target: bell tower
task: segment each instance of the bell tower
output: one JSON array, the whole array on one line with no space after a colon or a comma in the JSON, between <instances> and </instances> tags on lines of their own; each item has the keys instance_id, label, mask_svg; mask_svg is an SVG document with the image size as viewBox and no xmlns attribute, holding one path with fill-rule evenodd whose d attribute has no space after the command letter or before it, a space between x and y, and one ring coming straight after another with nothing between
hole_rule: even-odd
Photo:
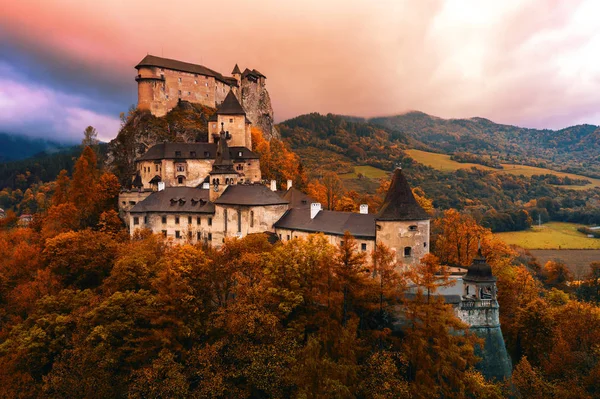
<instances>
[{"instance_id":1,"label":"bell tower","mask_svg":"<svg viewBox=\"0 0 600 399\"><path fill-rule=\"evenodd\" d=\"M211 187L209 197L211 202L215 201L224 191L228 185L232 185L237 183L239 176L239 174L234 170L233 163L230 156L228 142L232 138L227 131L225 133L223 123L219 135L213 134L213 141L217 142L217 149L216 158L209 175Z\"/></svg>"}]
</instances>

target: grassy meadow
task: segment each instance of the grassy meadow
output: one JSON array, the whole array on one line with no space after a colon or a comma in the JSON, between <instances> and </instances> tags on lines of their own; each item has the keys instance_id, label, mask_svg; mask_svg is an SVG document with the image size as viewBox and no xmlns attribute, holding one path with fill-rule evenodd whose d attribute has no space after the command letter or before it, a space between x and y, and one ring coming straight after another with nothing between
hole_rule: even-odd
<instances>
[{"instance_id":1,"label":"grassy meadow","mask_svg":"<svg viewBox=\"0 0 600 399\"><path fill-rule=\"evenodd\" d=\"M600 179L597 179L569 173L559 172L548 169L530 166L513 164L501 164L505 168L501 170L478 164L470 163L461 163L450 159L450 155L429 152L412 149L405 152L418 162L431 167L435 169L448 172L460 169L469 169L473 167L485 170L490 170L499 173L508 173L516 175L532 176L533 175L553 174L557 176L563 177L567 176L576 179L584 179L589 180L591 184L580 186L573 185L571 186L561 186L561 187L580 190L600 187Z\"/></svg>"},{"instance_id":2,"label":"grassy meadow","mask_svg":"<svg viewBox=\"0 0 600 399\"><path fill-rule=\"evenodd\" d=\"M358 178L358 175L361 174L365 177L373 179L379 179L388 177L389 172L375 167L366 165L356 166L355 165L353 173L347 173L339 175L341 179L354 179Z\"/></svg>"},{"instance_id":3,"label":"grassy meadow","mask_svg":"<svg viewBox=\"0 0 600 399\"><path fill-rule=\"evenodd\" d=\"M584 234L577 231L579 224L558 222L551 222L538 226L533 226L530 230L522 231L497 233L494 235L508 244L516 245L526 249L600 249L600 239L593 238L589 238Z\"/></svg>"}]
</instances>

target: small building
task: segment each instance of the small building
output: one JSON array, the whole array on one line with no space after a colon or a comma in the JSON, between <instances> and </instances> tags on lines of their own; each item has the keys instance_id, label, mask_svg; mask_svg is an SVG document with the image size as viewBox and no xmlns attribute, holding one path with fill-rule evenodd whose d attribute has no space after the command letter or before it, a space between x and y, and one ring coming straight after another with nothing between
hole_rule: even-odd
<instances>
[{"instance_id":1,"label":"small building","mask_svg":"<svg viewBox=\"0 0 600 399\"><path fill-rule=\"evenodd\" d=\"M18 225L22 227L26 227L31 223L33 219L33 215L29 214L23 214L19 216Z\"/></svg>"}]
</instances>

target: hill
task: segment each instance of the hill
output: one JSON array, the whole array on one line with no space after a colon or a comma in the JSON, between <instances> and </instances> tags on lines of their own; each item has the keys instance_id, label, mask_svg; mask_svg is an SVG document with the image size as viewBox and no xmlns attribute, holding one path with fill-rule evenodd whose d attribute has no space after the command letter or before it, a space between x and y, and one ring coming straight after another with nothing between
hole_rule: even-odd
<instances>
[{"instance_id":1,"label":"hill","mask_svg":"<svg viewBox=\"0 0 600 399\"><path fill-rule=\"evenodd\" d=\"M14 161L31 157L37 154L46 153L52 153L73 145L73 142L62 142L40 138L35 138L19 135L1 132L0 133L0 162Z\"/></svg>"},{"instance_id":2,"label":"hill","mask_svg":"<svg viewBox=\"0 0 600 399\"><path fill-rule=\"evenodd\" d=\"M483 118L459 119L444 119L417 112L410 112L401 115L368 119L367 123L387 129L392 137L407 137L421 143L414 148L430 151L452 154L458 152L466 152L485 155L505 163L523 164L594 177L600 177L600 127L593 125L577 125L558 130L542 129L531 129L508 125L499 124Z\"/></svg>"}]
</instances>

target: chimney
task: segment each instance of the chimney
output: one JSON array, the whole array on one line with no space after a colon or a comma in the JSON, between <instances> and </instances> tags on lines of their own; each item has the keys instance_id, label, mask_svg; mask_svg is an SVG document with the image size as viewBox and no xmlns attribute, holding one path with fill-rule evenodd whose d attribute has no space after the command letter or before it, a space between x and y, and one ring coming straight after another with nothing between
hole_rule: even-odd
<instances>
[{"instance_id":1,"label":"chimney","mask_svg":"<svg viewBox=\"0 0 600 399\"><path fill-rule=\"evenodd\" d=\"M271 180L270 185L270 189L273 191L277 191L277 184L276 180Z\"/></svg>"},{"instance_id":2,"label":"chimney","mask_svg":"<svg viewBox=\"0 0 600 399\"><path fill-rule=\"evenodd\" d=\"M292 186L293 181L291 180L287 180L287 190L288 190L293 187Z\"/></svg>"},{"instance_id":3,"label":"chimney","mask_svg":"<svg viewBox=\"0 0 600 399\"><path fill-rule=\"evenodd\" d=\"M316 216L321 210L321 204L319 203L311 203L311 211L310 209L311 215L311 219L314 219Z\"/></svg>"},{"instance_id":4,"label":"chimney","mask_svg":"<svg viewBox=\"0 0 600 399\"><path fill-rule=\"evenodd\" d=\"M361 204L360 207L360 214L368 214L368 205L366 204Z\"/></svg>"},{"instance_id":5,"label":"chimney","mask_svg":"<svg viewBox=\"0 0 600 399\"><path fill-rule=\"evenodd\" d=\"M206 189L204 190L210 189L210 183L208 182L204 182L202 185L202 189Z\"/></svg>"},{"instance_id":6,"label":"chimney","mask_svg":"<svg viewBox=\"0 0 600 399\"><path fill-rule=\"evenodd\" d=\"M163 191L165 188L165 182L158 182L158 191Z\"/></svg>"}]
</instances>

